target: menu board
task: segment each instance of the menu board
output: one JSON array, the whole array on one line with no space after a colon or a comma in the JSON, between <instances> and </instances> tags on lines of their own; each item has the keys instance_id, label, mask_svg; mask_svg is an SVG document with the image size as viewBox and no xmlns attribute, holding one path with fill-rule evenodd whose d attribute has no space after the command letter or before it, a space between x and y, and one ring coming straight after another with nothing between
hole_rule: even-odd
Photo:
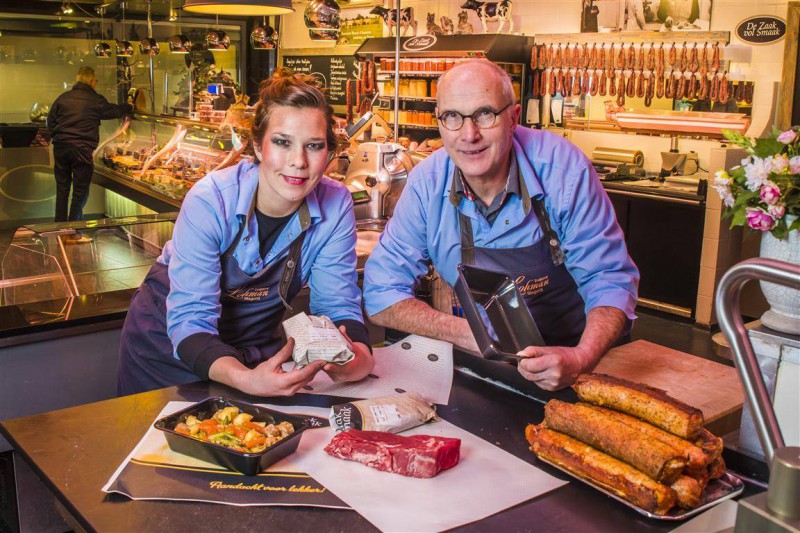
<instances>
[{"instance_id":1,"label":"menu board","mask_svg":"<svg viewBox=\"0 0 800 533\"><path fill-rule=\"evenodd\" d=\"M358 61L353 55L308 55L306 56L283 56L283 65L299 73L309 74L318 77L328 89L327 96L330 105L346 105L346 83L348 79L358 79Z\"/></svg>"}]
</instances>

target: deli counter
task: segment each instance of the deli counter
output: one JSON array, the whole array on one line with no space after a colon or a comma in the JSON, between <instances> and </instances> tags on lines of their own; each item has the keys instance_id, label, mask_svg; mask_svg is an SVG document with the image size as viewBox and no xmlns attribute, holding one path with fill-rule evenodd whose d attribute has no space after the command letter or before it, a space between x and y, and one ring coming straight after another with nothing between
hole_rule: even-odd
<instances>
[{"instance_id":1,"label":"deli counter","mask_svg":"<svg viewBox=\"0 0 800 533\"><path fill-rule=\"evenodd\" d=\"M163 204L177 209L189 189L201 178L210 172L233 165L240 160L249 144L249 133L247 129L213 123L200 122L172 117L137 113L125 119L116 131L99 145L95 152L95 173L99 183L120 191L119 186L149 197L144 201L151 204Z\"/></svg>"}]
</instances>

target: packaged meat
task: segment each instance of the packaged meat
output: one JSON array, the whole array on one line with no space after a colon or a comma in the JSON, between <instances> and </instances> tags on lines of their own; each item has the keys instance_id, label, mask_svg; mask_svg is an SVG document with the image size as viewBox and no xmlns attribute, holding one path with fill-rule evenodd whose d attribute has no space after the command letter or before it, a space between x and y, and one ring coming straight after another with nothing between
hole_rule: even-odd
<instances>
[{"instance_id":1,"label":"packaged meat","mask_svg":"<svg viewBox=\"0 0 800 533\"><path fill-rule=\"evenodd\" d=\"M324 449L331 456L360 463L378 470L419 478L432 478L442 471L453 467L459 462L461 440L456 438L441 437L425 435L402 436L382 432L351 430L338 433Z\"/></svg>"},{"instance_id":2,"label":"packaged meat","mask_svg":"<svg viewBox=\"0 0 800 533\"><path fill-rule=\"evenodd\" d=\"M665 391L603 374L584 374L578 377L573 387L580 399L588 403L603 406L635 416L683 438L695 439L704 425L703 412L669 396Z\"/></svg>"},{"instance_id":3,"label":"packaged meat","mask_svg":"<svg viewBox=\"0 0 800 533\"><path fill-rule=\"evenodd\" d=\"M354 358L354 354L350 348L346 339L327 316L311 316L302 312L282 322L287 337L293 337L295 341L293 353L293 358L298 368L302 368L314 361L319 360L340 364L345 364Z\"/></svg>"},{"instance_id":4,"label":"packaged meat","mask_svg":"<svg viewBox=\"0 0 800 533\"><path fill-rule=\"evenodd\" d=\"M436 414L432 405L415 392L407 392L400 395L345 403L332 406L329 419L332 427L339 431L347 431L351 429L397 433L415 427L435 418Z\"/></svg>"}]
</instances>

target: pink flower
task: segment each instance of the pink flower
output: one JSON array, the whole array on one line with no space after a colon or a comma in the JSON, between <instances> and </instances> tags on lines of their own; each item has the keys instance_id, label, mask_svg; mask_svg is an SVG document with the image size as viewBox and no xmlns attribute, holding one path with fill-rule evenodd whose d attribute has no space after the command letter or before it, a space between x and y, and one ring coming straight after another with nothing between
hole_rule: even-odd
<instances>
[{"instance_id":1,"label":"pink flower","mask_svg":"<svg viewBox=\"0 0 800 533\"><path fill-rule=\"evenodd\" d=\"M800 174L800 156L794 156L796 157L792 157L789 161L789 165L790 173L793 174Z\"/></svg>"},{"instance_id":2,"label":"pink flower","mask_svg":"<svg viewBox=\"0 0 800 533\"><path fill-rule=\"evenodd\" d=\"M762 186L760 192L760 197L762 201L769 205L775 204L780 198L781 192L778 186L774 182L770 181L766 181Z\"/></svg>"},{"instance_id":3,"label":"pink flower","mask_svg":"<svg viewBox=\"0 0 800 533\"><path fill-rule=\"evenodd\" d=\"M746 221L749 227L755 230L764 231L770 231L775 225L775 219L769 214L761 209L753 208L747 208L746 217Z\"/></svg>"},{"instance_id":4,"label":"pink flower","mask_svg":"<svg viewBox=\"0 0 800 533\"><path fill-rule=\"evenodd\" d=\"M774 205L770 205L767 210L769 215L776 219L776 220L782 218L785 214L786 210L784 205L780 204L776 204Z\"/></svg>"},{"instance_id":5,"label":"pink flower","mask_svg":"<svg viewBox=\"0 0 800 533\"><path fill-rule=\"evenodd\" d=\"M780 154L773 157L771 161L771 172L779 174L785 172L789 165L789 161L788 157L784 154Z\"/></svg>"},{"instance_id":6,"label":"pink flower","mask_svg":"<svg viewBox=\"0 0 800 533\"><path fill-rule=\"evenodd\" d=\"M797 133L793 130L790 129L781 133L777 138L778 141L784 144L790 144L794 142L797 138Z\"/></svg>"}]
</instances>

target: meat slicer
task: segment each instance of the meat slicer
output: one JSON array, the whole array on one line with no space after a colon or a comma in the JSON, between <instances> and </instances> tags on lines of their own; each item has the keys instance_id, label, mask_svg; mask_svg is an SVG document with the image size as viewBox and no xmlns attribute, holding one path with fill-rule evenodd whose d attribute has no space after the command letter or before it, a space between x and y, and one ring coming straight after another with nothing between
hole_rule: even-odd
<instances>
[{"instance_id":1,"label":"meat slicer","mask_svg":"<svg viewBox=\"0 0 800 533\"><path fill-rule=\"evenodd\" d=\"M392 142L363 142L359 144L352 142L375 123L385 125L385 130L390 131L387 123L380 117L368 112L355 124L349 128L347 132L354 150L351 156L345 176L344 182L353 195L355 216L359 226L371 225L379 231L383 229L387 220L393 213L394 207L405 185L407 177L417 160L399 144Z\"/></svg>"}]
</instances>

